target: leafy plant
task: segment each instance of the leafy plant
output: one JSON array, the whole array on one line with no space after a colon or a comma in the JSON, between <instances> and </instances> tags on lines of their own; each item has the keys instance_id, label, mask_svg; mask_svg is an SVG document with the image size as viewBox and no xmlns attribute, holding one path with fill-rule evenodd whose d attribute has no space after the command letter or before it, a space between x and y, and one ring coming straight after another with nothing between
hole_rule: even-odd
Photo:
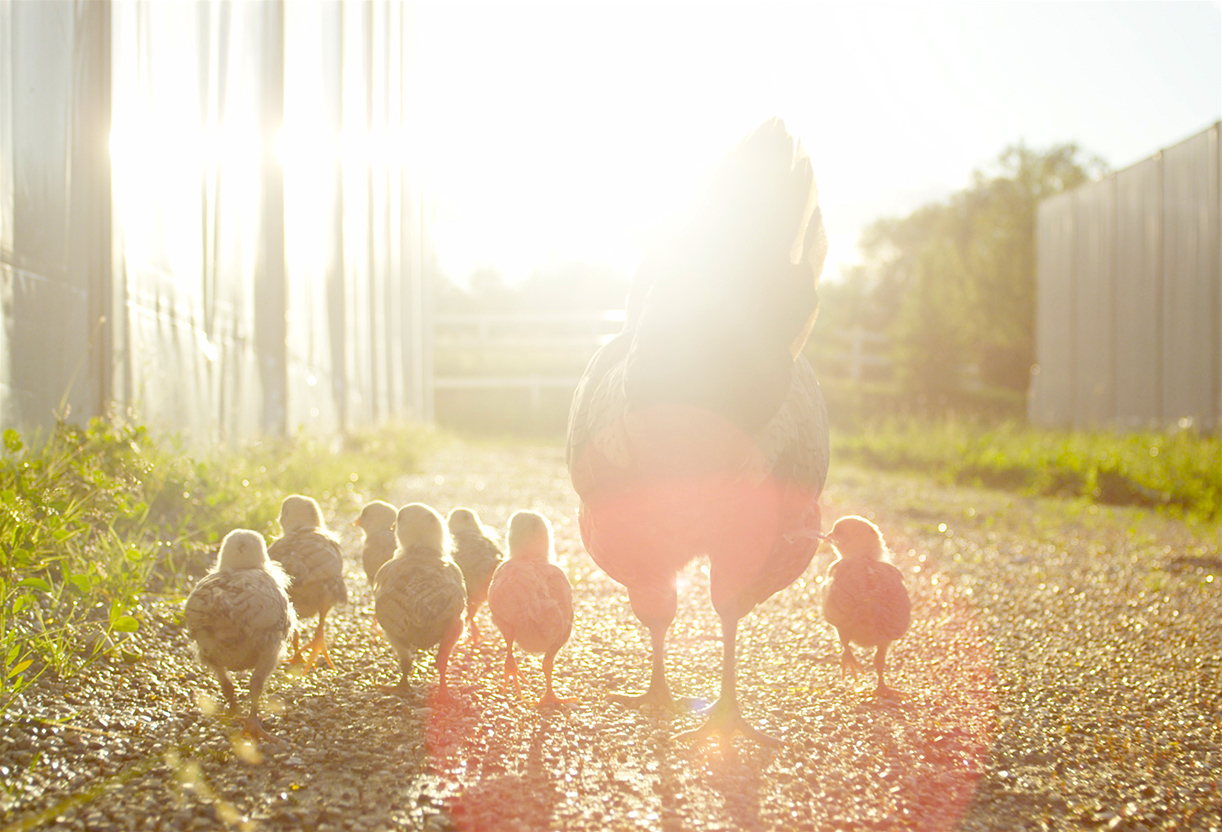
<instances>
[{"instance_id":1,"label":"leafy plant","mask_svg":"<svg viewBox=\"0 0 1222 832\"><path fill-rule=\"evenodd\" d=\"M994 425L962 419L930 420L885 418L849 430L833 431L834 457L873 467L912 471L932 476L947 482L989 486L1034 494L1082 497L1099 503L1146 506L1194 520L1210 522L1222 521L1222 439L1183 431L1174 433L1144 432L1132 433L1044 431L1009 421Z\"/></svg>"},{"instance_id":2,"label":"leafy plant","mask_svg":"<svg viewBox=\"0 0 1222 832\"><path fill-rule=\"evenodd\" d=\"M424 427L393 426L356 435L340 446L305 438L259 441L244 447L202 456L187 451L180 440L158 440L143 426L96 419L83 426L60 421L46 441L28 445L14 429L3 431L0 479L0 713L42 673L70 676L111 651L142 626L141 597L146 593L179 593L208 560L205 556L230 529L244 526L269 534L284 495L296 491L314 495L328 511L351 511L370 495L383 492L395 478L411 470L436 437Z\"/></svg>"}]
</instances>

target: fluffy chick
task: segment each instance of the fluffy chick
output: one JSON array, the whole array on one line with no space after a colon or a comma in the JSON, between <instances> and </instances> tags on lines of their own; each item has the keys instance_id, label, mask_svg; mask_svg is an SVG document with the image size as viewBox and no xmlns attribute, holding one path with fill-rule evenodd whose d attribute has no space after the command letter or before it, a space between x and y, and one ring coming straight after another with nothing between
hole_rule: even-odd
<instances>
[{"instance_id":1,"label":"fluffy chick","mask_svg":"<svg viewBox=\"0 0 1222 832\"><path fill-rule=\"evenodd\" d=\"M396 521L397 548L393 558L380 569L375 578L375 613L379 623L399 658L401 677L397 686L382 688L398 695L406 694L417 650L438 646L436 662L440 679L437 698L442 701L452 700L447 684L447 666L450 653L462 633L466 599L462 572L449 556L450 543L445 523L439 514L429 506L413 503L400 508Z\"/></svg>"},{"instance_id":2,"label":"fluffy chick","mask_svg":"<svg viewBox=\"0 0 1222 832\"><path fill-rule=\"evenodd\" d=\"M393 557L397 544L394 528L398 511L390 504L380 500L376 500L364 505L354 525L362 529L364 537L361 560L369 585L373 586L376 575L380 568Z\"/></svg>"},{"instance_id":3,"label":"fluffy chick","mask_svg":"<svg viewBox=\"0 0 1222 832\"><path fill-rule=\"evenodd\" d=\"M467 596L466 619L472 643L479 644L480 634L475 617L481 605L487 600L489 587L493 574L503 559L503 553L473 510L466 508L455 508L449 514L447 524L454 543L453 558L463 573Z\"/></svg>"},{"instance_id":4,"label":"fluffy chick","mask_svg":"<svg viewBox=\"0 0 1222 832\"><path fill-rule=\"evenodd\" d=\"M855 676L860 666L852 652L851 643L876 648L873 662L878 681L877 694L881 696L895 695L884 681L885 656L889 645L906 633L910 623L910 601L899 569L883 560L888 551L879 529L867 519L857 516L839 518L828 534L819 536L834 545L840 557L828 567L829 581L824 602L824 618L837 629L842 649L842 672L847 670Z\"/></svg>"},{"instance_id":5,"label":"fluffy chick","mask_svg":"<svg viewBox=\"0 0 1222 832\"><path fill-rule=\"evenodd\" d=\"M184 621L189 634L195 642L200 661L216 675L231 711L237 711L237 701L230 670L250 670L250 710L245 722L246 731L255 737L270 738L259 720L258 703L266 680L283 654L289 633L295 629L296 618L286 590L289 579L278 565L269 560L264 539L258 532L238 528L224 538L214 569L196 585L185 602Z\"/></svg>"},{"instance_id":6,"label":"fluffy chick","mask_svg":"<svg viewBox=\"0 0 1222 832\"><path fill-rule=\"evenodd\" d=\"M344 581L342 551L338 538L327 529L316 501L305 495L290 495L283 501L279 517L283 535L272 543L268 549L269 557L280 564L291 580L288 592L299 619L318 617L316 629L307 647L306 670L311 669L320 655L334 669L326 646L325 623L327 614L335 604L347 602L347 589ZM291 662L298 663L302 661L299 633L293 634L294 652Z\"/></svg>"},{"instance_id":7,"label":"fluffy chick","mask_svg":"<svg viewBox=\"0 0 1222 832\"><path fill-rule=\"evenodd\" d=\"M550 561L552 550L552 530L547 518L534 512L522 511L511 516L507 538L510 558L498 567L492 578L488 596L488 604L494 623L506 639L505 682L512 681L520 694L520 677L514 653L515 642L528 652L543 654L543 668L545 676L545 692L539 702L540 706L576 701L557 697L553 689L552 673L555 655L570 637L574 617L571 586L564 572Z\"/></svg>"}]
</instances>

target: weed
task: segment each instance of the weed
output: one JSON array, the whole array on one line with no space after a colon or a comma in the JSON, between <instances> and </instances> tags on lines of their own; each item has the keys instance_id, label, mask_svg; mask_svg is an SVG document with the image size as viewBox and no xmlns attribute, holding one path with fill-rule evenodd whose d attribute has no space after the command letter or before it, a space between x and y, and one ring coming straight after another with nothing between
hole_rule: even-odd
<instances>
[{"instance_id":1,"label":"weed","mask_svg":"<svg viewBox=\"0 0 1222 832\"><path fill-rule=\"evenodd\" d=\"M186 450L180 440L157 440L142 426L96 419L83 426L60 421L46 441L28 445L15 430L4 430L0 469L0 714L43 672L69 677L112 651L141 626L140 598L146 593L179 593L207 567L208 553L229 530L242 526L269 534L284 495L296 491L314 495L327 510L354 513L360 501L383 493L394 479L412 470L435 437L425 428L399 425L357 435L336 448L308 439L259 441L245 447L201 456Z\"/></svg>"}]
</instances>

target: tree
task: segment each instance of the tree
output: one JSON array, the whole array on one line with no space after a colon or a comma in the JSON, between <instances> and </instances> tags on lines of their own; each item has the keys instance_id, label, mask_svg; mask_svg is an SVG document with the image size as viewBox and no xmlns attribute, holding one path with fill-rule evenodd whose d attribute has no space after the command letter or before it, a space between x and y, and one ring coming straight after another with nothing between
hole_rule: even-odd
<instances>
[{"instance_id":1,"label":"tree","mask_svg":"<svg viewBox=\"0 0 1222 832\"><path fill-rule=\"evenodd\" d=\"M850 278L864 281L879 320L893 337L900 376L913 390L937 394L957 387L963 366L976 366L984 384L1025 392L1033 357L1035 275L1034 224L1039 200L1089 181L1108 170L1099 158L1085 155L1076 144L1058 145L1040 153L1021 144L1005 149L989 171L975 170L971 186L942 202L924 205L906 218L878 220L867 232L862 242L863 264Z\"/></svg>"}]
</instances>

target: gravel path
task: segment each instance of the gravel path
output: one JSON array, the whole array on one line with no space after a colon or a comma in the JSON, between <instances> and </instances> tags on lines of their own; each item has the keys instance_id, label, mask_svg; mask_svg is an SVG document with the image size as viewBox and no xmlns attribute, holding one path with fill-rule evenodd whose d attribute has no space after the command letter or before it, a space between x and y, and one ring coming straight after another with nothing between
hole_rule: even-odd
<instances>
[{"instance_id":1,"label":"gravel path","mask_svg":"<svg viewBox=\"0 0 1222 832\"><path fill-rule=\"evenodd\" d=\"M0 723L0 829L134 829L500 830L1222 829L1222 728L1222 566L1217 529L1197 530L1156 515L935 485L926 481L834 466L826 493L825 525L844 513L868 513L886 533L914 600L914 626L891 651L889 681L904 694L898 703L874 699L872 678L840 679L833 633L818 614L823 552L802 580L759 607L740 627L740 700L748 718L786 743L771 751L743 742L690 748L668 739L700 718L635 712L603 701L607 690L642 688L647 678L647 639L631 615L623 590L595 568L581 548L561 449L455 445L429 460L427 472L406 478L391 502L426 501L443 512L464 504L501 529L515 509L542 510L556 524L558 557L573 583L578 616L573 638L557 659L556 692L581 698L576 705L540 712L532 705L543 685L537 656L522 662L530 691L519 701L498 687L503 644L483 611L484 645L459 644L450 676L461 704L434 708L427 697L437 681L431 663L418 663L419 693L404 703L373 688L397 678L392 651L369 626L370 594L356 559L359 540L347 517L330 520L346 537L352 601L330 619L335 670L319 669L304 679L278 671L269 683L265 725L283 740L254 749L238 740L233 719L208 712L220 689L192 659L175 602L149 603L136 645L145 655L133 665L116 658L67 683L41 682ZM683 584L668 664L673 689L710 700L717 692L721 648L704 575L696 566Z\"/></svg>"}]
</instances>

